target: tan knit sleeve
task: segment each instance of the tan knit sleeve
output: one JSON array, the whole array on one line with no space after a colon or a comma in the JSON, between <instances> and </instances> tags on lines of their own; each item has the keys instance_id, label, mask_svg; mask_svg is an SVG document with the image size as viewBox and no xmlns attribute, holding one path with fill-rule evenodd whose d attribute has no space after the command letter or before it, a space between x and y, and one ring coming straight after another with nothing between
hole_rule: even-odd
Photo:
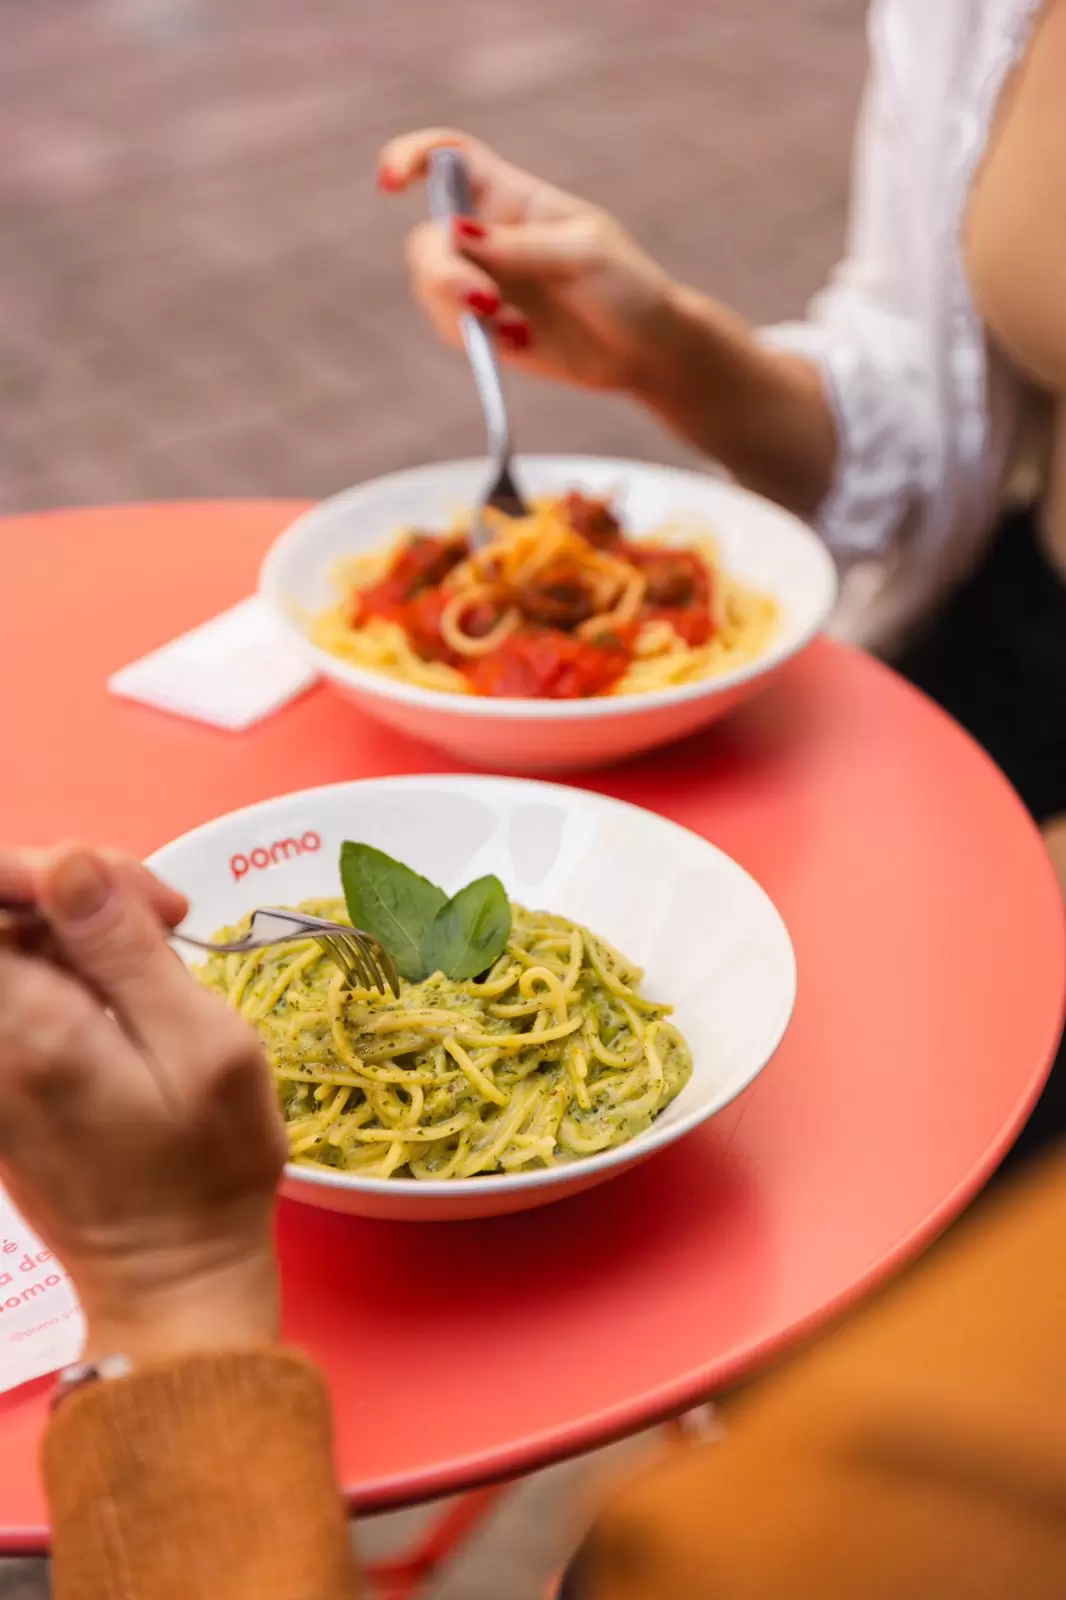
<instances>
[{"instance_id":1,"label":"tan knit sleeve","mask_svg":"<svg viewBox=\"0 0 1066 1600\"><path fill-rule=\"evenodd\" d=\"M1066 1595L1066 1279L1061 1268L1066 1230L1066 1155L1062 1155L1006 1200L991 1203L908 1277L726 1411L725 1441L694 1449L675 1449L620 1491L604 1510L567 1581L566 1600L873 1600L1059 1600Z\"/></svg>"},{"instance_id":2,"label":"tan knit sleeve","mask_svg":"<svg viewBox=\"0 0 1066 1600\"><path fill-rule=\"evenodd\" d=\"M266 1349L190 1357L144 1368L124 1379L98 1382L66 1398L50 1423L43 1445L44 1477L54 1525L54 1600L352 1600L359 1590L343 1504L334 1477L329 1397L323 1379L310 1363L290 1352Z\"/></svg>"}]
</instances>

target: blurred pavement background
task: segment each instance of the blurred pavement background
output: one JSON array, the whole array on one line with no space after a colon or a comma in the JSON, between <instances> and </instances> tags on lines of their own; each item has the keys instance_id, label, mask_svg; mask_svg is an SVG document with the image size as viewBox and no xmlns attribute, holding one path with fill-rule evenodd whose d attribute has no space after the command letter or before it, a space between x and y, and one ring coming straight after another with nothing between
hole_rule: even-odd
<instances>
[{"instance_id":1,"label":"blurred pavement background","mask_svg":"<svg viewBox=\"0 0 1066 1600\"><path fill-rule=\"evenodd\" d=\"M862 0L223 0L0 0L0 512L150 497L324 495L377 472L481 450L480 418L461 358L438 348L408 301L401 239L422 199L387 201L375 191L375 151L392 132L434 122L466 127L552 179L608 205L676 275L714 291L756 320L795 314L822 280L841 243L850 136L863 68ZM569 1466L525 1484L442 1582L437 1600L535 1600L559 1558L576 1470ZM685 452L629 405L513 380L517 436L526 450L586 450L685 461ZM42 1565L0 1562L1 1600L37 1600L48 1591ZM364 1534L376 1553L396 1540L389 1518Z\"/></svg>"},{"instance_id":2,"label":"blurred pavement background","mask_svg":"<svg viewBox=\"0 0 1066 1600\"><path fill-rule=\"evenodd\" d=\"M863 64L861 0L333 0L0 0L0 511L139 498L324 494L382 470L481 450L480 418L461 361L436 345L407 299L401 240L422 199L387 200L375 192L375 151L393 131L438 122L466 126L553 179L606 203L679 276L714 290L756 319L795 313L820 282L840 245L849 137ZM684 461L684 452L628 405L514 381L518 438L526 449L580 448Z\"/></svg>"}]
</instances>

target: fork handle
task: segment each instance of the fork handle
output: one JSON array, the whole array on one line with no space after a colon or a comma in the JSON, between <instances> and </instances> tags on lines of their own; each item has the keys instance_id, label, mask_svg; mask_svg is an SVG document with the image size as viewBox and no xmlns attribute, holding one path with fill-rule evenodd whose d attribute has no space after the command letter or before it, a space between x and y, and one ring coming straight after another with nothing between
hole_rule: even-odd
<instances>
[{"instance_id":1,"label":"fork handle","mask_svg":"<svg viewBox=\"0 0 1066 1600\"><path fill-rule=\"evenodd\" d=\"M484 321L472 313L460 317L460 330L482 407L491 448L498 466L506 461L511 452L510 425L500 370L491 336ZM462 152L456 147L444 146L432 151L426 179L431 216L442 225L457 217L477 215L473 188Z\"/></svg>"},{"instance_id":2,"label":"fork handle","mask_svg":"<svg viewBox=\"0 0 1066 1600\"><path fill-rule=\"evenodd\" d=\"M207 952L220 952L221 948L218 943L186 933L178 929L174 929L170 936L173 940Z\"/></svg>"},{"instance_id":3,"label":"fork handle","mask_svg":"<svg viewBox=\"0 0 1066 1600\"><path fill-rule=\"evenodd\" d=\"M476 206L473 187L467 166L461 150L453 146L440 146L430 153L427 181L429 203L432 216L441 223L458 216L476 217Z\"/></svg>"}]
</instances>

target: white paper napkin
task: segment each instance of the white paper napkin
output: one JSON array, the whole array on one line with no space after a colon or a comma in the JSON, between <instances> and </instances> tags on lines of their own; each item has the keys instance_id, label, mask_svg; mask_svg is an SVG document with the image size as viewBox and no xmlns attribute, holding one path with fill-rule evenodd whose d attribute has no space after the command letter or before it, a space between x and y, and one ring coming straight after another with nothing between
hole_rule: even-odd
<instances>
[{"instance_id":1,"label":"white paper napkin","mask_svg":"<svg viewBox=\"0 0 1066 1600\"><path fill-rule=\"evenodd\" d=\"M0 1188L0 1393L76 1362L84 1342L84 1325L80 1308L66 1272L23 1220Z\"/></svg>"},{"instance_id":2,"label":"white paper napkin","mask_svg":"<svg viewBox=\"0 0 1066 1600\"><path fill-rule=\"evenodd\" d=\"M115 694L159 709L232 731L240 731L269 716L310 687L317 676L300 649L256 596L250 598L111 675L107 686Z\"/></svg>"}]
</instances>

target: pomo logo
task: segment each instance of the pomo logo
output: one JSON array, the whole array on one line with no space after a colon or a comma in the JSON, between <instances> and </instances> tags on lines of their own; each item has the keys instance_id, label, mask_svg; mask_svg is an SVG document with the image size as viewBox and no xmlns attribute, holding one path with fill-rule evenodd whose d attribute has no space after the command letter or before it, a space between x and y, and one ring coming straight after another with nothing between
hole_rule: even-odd
<instances>
[{"instance_id":1,"label":"pomo logo","mask_svg":"<svg viewBox=\"0 0 1066 1600\"><path fill-rule=\"evenodd\" d=\"M298 837L294 835L276 841L268 846L255 848L246 853L236 853L230 859L230 871L235 881L239 881L252 870L261 871L308 853L315 853L321 849L322 842L318 832L308 831Z\"/></svg>"}]
</instances>

